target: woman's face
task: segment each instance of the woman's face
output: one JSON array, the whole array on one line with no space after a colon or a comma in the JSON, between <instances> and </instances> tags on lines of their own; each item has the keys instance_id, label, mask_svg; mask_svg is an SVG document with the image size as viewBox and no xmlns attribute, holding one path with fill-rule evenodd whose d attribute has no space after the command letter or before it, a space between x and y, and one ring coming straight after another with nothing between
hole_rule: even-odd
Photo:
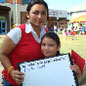
<instances>
[{"instance_id":1,"label":"woman's face","mask_svg":"<svg viewBox=\"0 0 86 86\"><path fill-rule=\"evenodd\" d=\"M36 4L32 6L30 12L29 11L29 16L30 22L32 25L33 26L39 27L45 23L47 19L47 11L45 6L41 4Z\"/></svg>"},{"instance_id":2,"label":"woman's face","mask_svg":"<svg viewBox=\"0 0 86 86\"><path fill-rule=\"evenodd\" d=\"M43 53L45 57L49 57L57 55L56 54L58 50L59 52L59 48L61 47L57 46L56 42L52 39L48 37L44 37L42 41L41 46L42 53Z\"/></svg>"}]
</instances>

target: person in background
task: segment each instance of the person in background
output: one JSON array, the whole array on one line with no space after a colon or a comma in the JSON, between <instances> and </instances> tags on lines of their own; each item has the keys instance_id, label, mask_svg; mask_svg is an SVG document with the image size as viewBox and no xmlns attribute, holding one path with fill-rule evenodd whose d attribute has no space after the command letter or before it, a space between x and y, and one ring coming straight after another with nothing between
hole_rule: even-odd
<instances>
[{"instance_id":1,"label":"person in background","mask_svg":"<svg viewBox=\"0 0 86 86\"><path fill-rule=\"evenodd\" d=\"M57 25L54 25L54 31L57 35Z\"/></svg>"},{"instance_id":2,"label":"person in background","mask_svg":"<svg viewBox=\"0 0 86 86\"><path fill-rule=\"evenodd\" d=\"M75 36L78 32L78 27L75 27L74 30Z\"/></svg>"},{"instance_id":3,"label":"person in background","mask_svg":"<svg viewBox=\"0 0 86 86\"><path fill-rule=\"evenodd\" d=\"M4 40L1 47L0 56L0 60L4 68L3 75L4 76L3 81L3 86L20 86L24 79L24 74L22 72L18 71L18 66L17 68L18 63L26 61L28 61L42 58L43 57L43 53L42 55L40 44L42 36L46 33L47 33L47 29L43 26L46 22L48 19L48 7L47 3L43 0L31 0L28 4L26 11L27 10L26 16L29 18L29 22L16 27L16 28L11 30L6 36L4 39Z\"/></svg>"},{"instance_id":4,"label":"person in background","mask_svg":"<svg viewBox=\"0 0 86 86\"><path fill-rule=\"evenodd\" d=\"M67 28L68 34L69 35L71 35L71 24L69 23Z\"/></svg>"},{"instance_id":5,"label":"person in background","mask_svg":"<svg viewBox=\"0 0 86 86\"><path fill-rule=\"evenodd\" d=\"M49 32L47 33L42 37L41 42L41 50L44 55L45 58L48 58L53 56L57 56L61 54L60 51L61 43L59 37L56 33L52 32ZM71 65L70 68L75 71L78 79L79 79L81 75L81 71L78 66L79 65L73 64L75 65Z\"/></svg>"},{"instance_id":6,"label":"person in background","mask_svg":"<svg viewBox=\"0 0 86 86\"><path fill-rule=\"evenodd\" d=\"M51 30L50 26L49 28L48 26L48 32L52 31Z\"/></svg>"},{"instance_id":7,"label":"person in background","mask_svg":"<svg viewBox=\"0 0 86 86\"><path fill-rule=\"evenodd\" d=\"M66 27L65 29L65 33L66 39L67 41L68 36L68 32Z\"/></svg>"},{"instance_id":8,"label":"person in background","mask_svg":"<svg viewBox=\"0 0 86 86\"><path fill-rule=\"evenodd\" d=\"M15 26L17 25L13 24L13 28L17 27Z\"/></svg>"},{"instance_id":9,"label":"person in background","mask_svg":"<svg viewBox=\"0 0 86 86\"><path fill-rule=\"evenodd\" d=\"M74 35L75 35L74 31L74 27L72 27L71 32L72 40L74 40Z\"/></svg>"},{"instance_id":10,"label":"person in background","mask_svg":"<svg viewBox=\"0 0 86 86\"><path fill-rule=\"evenodd\" d=\"M82 35L86 34L85 33L85 28L86 27L82 26Z\"/></svg>"},{"instance_id":11,"label":"person in background","mask_svg":"<svg viewBox=\"0 0 86 86\"><path fill-rule=\"evenodd\" d=\"M50 27L50 31L52 31L53 33L54 29L52 24Z\"/></svg>"}]
</instances>

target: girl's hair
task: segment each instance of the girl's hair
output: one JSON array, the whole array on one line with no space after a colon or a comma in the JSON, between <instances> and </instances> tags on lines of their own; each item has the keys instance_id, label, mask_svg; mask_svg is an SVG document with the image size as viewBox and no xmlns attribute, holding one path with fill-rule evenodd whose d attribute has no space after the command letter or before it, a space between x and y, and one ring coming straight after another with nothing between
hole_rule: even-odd
<instances>
[{"instance_id":1,"label":"girl's hair","mask_svg":"<svg viewBox=\"0 0 86 86\"><path fill-rule=\"evenodd\" d=\"M26 9L29 14L30 11L32 6L36 4L40 4L45 6L47 11L47 20L48 18L48 7L47 3L43 0L31 0L28 4L27 9Z\"/></svg>"},{"instance_id":2,"label":"girl's hair","mask_svg":"<svg viewBox=\"0 0 86 86\"><path fill-rule=\"evenodd\" d=\"M52 32L50 32L46 33L43 37L42 36L41 43L42 41L45 37L48 37L52 39L56 42L57 46L61 45L60 44L60 40L59 37L56 33Z\"/></svg>"}]
</instances>

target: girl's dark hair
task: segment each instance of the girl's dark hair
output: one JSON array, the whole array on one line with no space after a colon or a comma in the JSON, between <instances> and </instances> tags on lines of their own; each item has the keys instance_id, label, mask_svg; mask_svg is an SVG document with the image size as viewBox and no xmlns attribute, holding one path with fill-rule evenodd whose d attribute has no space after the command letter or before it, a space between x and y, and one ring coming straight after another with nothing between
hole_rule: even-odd
<instances>
[{"instance_id":1,"label":"girl's dark hair","mask_svg":"<svg viewBox=\"0 0 86 86\"><path fill-rule=\"evenodd\" d=\"M45 37L48 37L52 39L56 42L57 46L61 45L60 44L60 40L59 37L56 33L52 32L50 32L46 33L43 37L42 36L41 43L42 41Z\"/></svg>"},{"instance_id":2,"label":"girl's dark hair","mask_svg":"<svg viewBox=\"0 0 86 86\"><path fill-rule=\"evenodd\" d=\"M43 0L31 0L28 4L27 9L26 9L29 14L30 11L32 6L36 4L41 4L45 6L47 10L47 20L48 18L48 7L47 3Z\"/></svg>"}]
</instances>

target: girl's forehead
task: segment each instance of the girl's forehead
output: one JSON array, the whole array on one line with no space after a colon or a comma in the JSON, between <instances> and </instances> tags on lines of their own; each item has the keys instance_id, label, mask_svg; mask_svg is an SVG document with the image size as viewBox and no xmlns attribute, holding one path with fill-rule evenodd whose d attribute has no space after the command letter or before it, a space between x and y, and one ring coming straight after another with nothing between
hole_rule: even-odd
<instances>
[{"instance_id":1,"label":"girl's forehead","mask_svg":"<svg viewBox=\"0 0 86 86\"><path fill-rule=\"evenodd\" d=\"M54 41L54 42L56 41L52 38L46 36L42 39L49 42L50 41Z\"/></svg>"}]
</instances>

